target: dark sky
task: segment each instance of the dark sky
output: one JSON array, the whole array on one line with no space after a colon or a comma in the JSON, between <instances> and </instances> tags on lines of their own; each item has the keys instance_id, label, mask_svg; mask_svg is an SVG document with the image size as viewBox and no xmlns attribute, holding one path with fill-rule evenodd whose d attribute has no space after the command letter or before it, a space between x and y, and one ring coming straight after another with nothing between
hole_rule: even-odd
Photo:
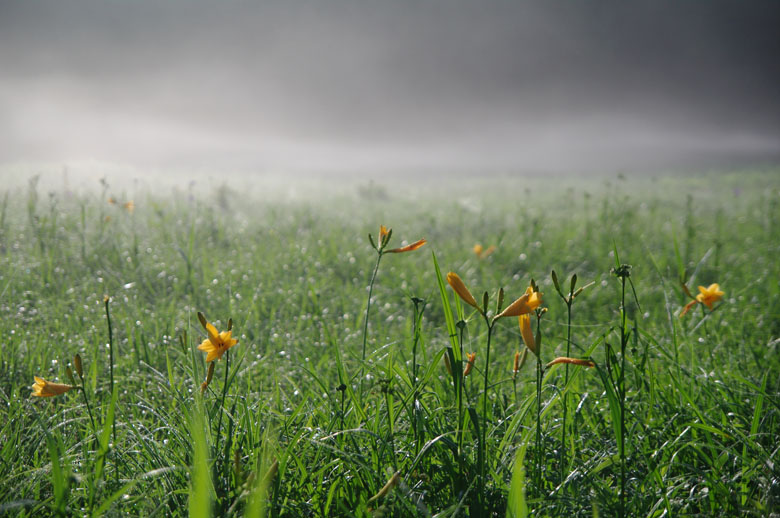
<instances>
[{"instance_id":1,"label":"dark sky","mask_svg":"<svg viewBox=\"0 0 780 518\"><path fill-rule=\"evenodd\" d=\"M545 170L706 166L724 163L780 161L780 4L777 0L517 1L325 1L228 2L136 0L64 1L0 0L0 163L22 161L65 163L92 160L123 164L256 170L465 169Z\"/></svg>"}]
</instances>

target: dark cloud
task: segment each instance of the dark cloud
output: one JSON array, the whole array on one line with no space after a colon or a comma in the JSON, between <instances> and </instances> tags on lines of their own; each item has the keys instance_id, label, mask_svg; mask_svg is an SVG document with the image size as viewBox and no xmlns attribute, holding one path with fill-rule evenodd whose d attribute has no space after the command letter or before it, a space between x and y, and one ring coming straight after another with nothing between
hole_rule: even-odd
<instances>
[{"instance_id":1,"label":"dark cloud","mask_svg":"<svg viewBox=\"0 0 780 518\"><path fill-rule=\"evenodd\" d=\"M502 167L548 169L693 165L780 159L780 59L780 4L774 1L509 2L380 1L202 2L169 1L15 2L0 0L0 140L0 161L95 159L142 164L285 169Z\"/></svg>"}]
</instances>

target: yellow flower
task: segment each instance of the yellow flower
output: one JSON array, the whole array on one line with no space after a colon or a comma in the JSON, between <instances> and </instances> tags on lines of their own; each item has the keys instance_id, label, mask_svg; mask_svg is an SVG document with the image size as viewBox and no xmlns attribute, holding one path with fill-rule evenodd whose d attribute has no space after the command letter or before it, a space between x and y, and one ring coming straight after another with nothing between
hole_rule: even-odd
<instances>
[{"instance_id":1,"label":"yellow flower","mask_svg":"<svg viewBox=\"0 0 780 518\"><path fill-rule=\"evenodd\" d=\"M388 235L389 234L389 230L384 225L380 225L379 237L379 241L380 245L382 244Z\"/></svg>"},{"instance_id":2,"label":"yellow flower","mask_svg":"<svg viewBox=\"0 0 780 518\"><path fill-rule=\"evenodd\" d=\"M718 283L712 283L709 287L699 286L698 287L700 293L696 296L696 298L685 305L679 316L681 319L696 303L704 303L709 309L713 309L713 304L721 299L725 292L721 291Z\"/></svg>"},{"instance_id":3,"label":"yellow flower","mask_svg":"<svg viewBox=\"0 0 780 518\"><path fill-rule=\"evenodd\" d=\"M32 387L33 391L32 395L38 397L53 397L67 392L77 387L71 385L48 382L48 381L42 378L34 376L35 382Z\"/></svg>"},{"instance_id":4,"label":"yellow flower","mask_svg":"<svg viewBox=\"0 0 780 518\"><path fill-rule=\"evenodd\" d=\"M129 212L130 213L132 213L134 210L135 206L133 201L131 200L123 204L123 208Z\"/></svg>"},{"instance_id":5,"label":"yellow flower","mask_svg":"<svg viewBox=\"0 0 780 518\"><path fill-rule=\"evenodd\" d=\"M463 375L464 377L468 376L471 372L475 364L476 352L475 352L467 354L468 361L467 359L467 364L464 370Z\"/></svg>"},{"instance_id":6,"label":"yellow flower","mask_svg":"<svg viewBox=\"0 0 780 518\"><path fill-rule=\"evenodd\" d=\"M459 276L454 272L449 272L447 275L447 281L452 288L460 297L463 301L479 310L480 312L482 311L478 306L476 301Z\"/></svg>"},{"instance_id":7,"label":"yellow flower","mask_svg":"<svg viewBox=\"0 0 780 518\"><path fill-rule=\"evenodd\" d=\"M219 333L215 327L207 321L204 325L208 334L208 338L199 345L198 349L208 353L205 361L210 362L216 359L220 359L225 352L232 347L237 344L237 340L231 337L232 331L230 330Z\"/></svg>"},{"instance_id":8,"label":"yellow flower","mask_svg":"<svg viewBox=\"0 0 780 518\"><path fill-rule=\"evenodd\" d=\"M696 297L697 301L705 304L709 309L713 309L713 304L721 299L724 294L724 292L719 288L719 284L713 283L708 287L698 286L700 293Z\"/></svg>"},{"instance_id":9,"label":"yellow flower","mask_svg":"<svg viewBox=\"0 0 780 518\"><path fill-rule=\"evenodd\" d=\"M538 356L535 340L533 333L531 329L530 318L530 314L523 314L518 316L518 321L524 343L529 350Z\"/></svg>"},{"instance_id":10,"label":"yellow flower","mask_svg":"<svg viewBox=\"0 0 780 518\"><path fill-rule=\"evenodd\" d=\"M526 289L526 293L516 300L500 313L496 318L525 315L532 312L542 304L542 292L535 292L531 286Z\"/></svg>"},{"instance_id":11,"label":"yellow flower","mask_svg":"<svg viewBox=\"0 0 780 518\"><path fill-rule=\"evenodd\" d=\"M474 253L478 258L481 257L481 256L483 252L483 246L480 244L475 244L473 248L473 251Z\"/></svg>"},{"instance_id":12,"label":"yellow flower","mask_svg":"<svg viewBox=\"0 0 780 518\"><path fill-rule=\"evenodd\" d=\"M421 247L428 242L424 239L419 240L406 246L385 251L385 253L400 253L412 251L417 249Z\"/></svg>"}]
</instances>

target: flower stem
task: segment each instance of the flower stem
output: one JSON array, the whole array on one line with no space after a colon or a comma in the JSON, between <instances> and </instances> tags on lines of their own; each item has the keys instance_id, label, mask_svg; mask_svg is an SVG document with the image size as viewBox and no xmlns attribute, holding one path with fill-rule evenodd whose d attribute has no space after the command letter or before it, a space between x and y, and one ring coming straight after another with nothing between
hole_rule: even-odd
<instances>
[{"instance_id":1,"label":"flower stem","mask_svg":"<svg viewBox=\"0 0 780 518\"><path fill-rule=\"evenodd\" d=\"M110 369L110 391L113 398L114 386L114 355L113 338L112 327L109 308L110 297L106 296L104 299L105 309L107 320L109 343ZM115 418L112 423L112 434L114 443L116 444L116 437Z\"/></svg>"},{"instance_id":2,"label":"flower stem","mask_svg":"<svg viewBox=\"0 0 780 518\"><path fill-rule=\"evenodd\" d=\"M359 389L361 401L362 402L364 367L366 356L367 336L372 294L375 281L382 255L380 250L377 255L377 260L372 275L369 286L368 298L367 302L364 322L363 337L361 360L360 377L360 389Z\"/></svg>"},{"instance_id":3,"label":"flower stem","mask_svg":"<svg viewBox=\"0 0 780 518\"><path fill-rule=\"evenodd\" d=\"M230 357L230 352L229 350L225 352L226 361L225 374L224 378L223 387L220 404L220 410L218 422L217 431L215 442L216 451L219 451L219 440L221 432L221 427L222 417L225 410L224 408L224 404L228 386L229 361Z\"/></svg>"},{"instance_id":4,"label":"flower stem","mask_svg":"<svg viewBox=\"0 0 780 518\"><path fill-rule=\"evenodd\" d=\"M537 404L536 427L536 436L535 440L536 444L536 456L537 460L536 467L536 479L535 483L539 496L541 497L543 493L542 488L542 465L543 457L541 449L541 423L540 419L541 413L541 393L542 377L543 373L541 360L537 355L536 382L536 396Z\"/></svg>"},{"instance_id":5,"label":"flower stem","mask_svg":"<svg viewBox=\"0 0 780 518\"><path fill-rule=\"evenodd\" d=\"M488 416L487 412L488 404L488 392L489 372L490 352L492 332L494 322L489 321L485 315L485 321L488 328L488 332L484 373L483 402L483 417L484 423L482 429L482 436L480 442L479 469L483 495L486 484L486 461L487 447L486 440L488 424Z\"/></svg>"},{"instance_id":6,"label":"flower stem","mask_svg":"<svg viewBox=\"0 0 780 518\"><path fill-rule=\"evenodd\" d=\"M89 416L91 421L93 432L96 432L96 429L94 419L91 410L91 406L90 406L86 392L85 386L83 378L81 380L82 383L81 390L85 400L86 408L87 406Z\"/></svg>"},{"instance_id":7,"label":"flower stem","mask_svg":"<svg viewBox=\"0 0 780 518\"><path fill-rule=\"evenodd\" d=\"M628 337L626 332L627 318L625 307L625 291L626 277L622 277L621 306L621 366L619 378L620 412L620 434L621 438L620 445L620 458L621 480L619 513L620 518L625 518L625 394L625 354Z\"/></svg>"},{"instance_id":8,"label":"flower stem","mask_svg":"<svg viewBox=\"0 0 780 518\"><path fill-rule=\"evenodd\" d=\"M568 394L567 389L569 381L569 365L565 364L563 404L562 434L561 445L561 454L560 475L561 483L564 479L564 473L566 461L567 418L568 410ZM567 311L568 315L567 324L567 336L566 357L571 357L571 331L572 309L573 296L571 291L567 302Z\"/></svg>"}]
</instances>

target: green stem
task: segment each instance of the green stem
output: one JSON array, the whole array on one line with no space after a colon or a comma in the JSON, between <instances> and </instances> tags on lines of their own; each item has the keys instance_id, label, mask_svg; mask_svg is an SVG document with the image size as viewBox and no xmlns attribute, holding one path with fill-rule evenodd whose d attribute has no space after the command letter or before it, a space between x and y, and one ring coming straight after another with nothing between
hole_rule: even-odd
<instances>
[{"instance_id":1,"label":"green stem","mask_svg":"<svg viewBox=\"0 0 780 518\"><path fill-rule=\"evenodd\" d=\"M373 288L377 274L382 255L381 250L377 256L377 260L373 271L369 286L369 290L364 321L363 338L361 359L360 378L360 391L361 403L362 401L364 368L366 356L367 338L368 326L370 311Z\"/></svg>"},{"instance_id":2,"label":"green stem","mask_svg":"<svg viewBox=\"0 0 780 518\"><path fill-rule=\"evenodd\" d=\"M627 342L627 338L626 329L627 319L625 307L625 290L626 278L622 276L621 309L621 366L619 378L620 406L620 432L621 438L620 447L621 479L619 517L625 518L625 394L625 354Z\"/></svg>"},{"instance_id":3,"label":"green stem","mask_svg":"<svg viewBox=\"0 0 780 518\"><path fill-rule=\"evenodd\" d=\"M486 440L488 424L488 416L487 412L488 402L488 391L489 373L490 351L493 323L488 320L485 315L485 320L488 327L488 332L485 363L484 374L483 403L483 417L484 423L482 429L482 436L480 442L480 450L481 454L479 459L480 469L480 476L483 489L483 494L486 486L486 463L487 445Z\"/></svg>"},{"instance_id":4,"label":"green stem","mask_svg":"<svg viewBox=\"0 0 780 518\"><path fill-rule=\"evenodd\" d=\"M563 399L563 414L562 427L560 475L561 483L564 479L564 472L566 461L566 449L567 427L568 401L568 394L567 390L569 379L569 364L565 364L564 390ZM567 311L568 315L567 324L567 338L566 357L571 357L571 322L573 295L570 290L570 295L567 301Z\"/></svg>"},{"instance_id":5,"label":"green stem","mask_svg":"<svg viewBox=\"0 0 780 518\"><path fill-rule=\"evenodd\" d=\"M216 451L219 451L219 441L221 430L221 426L222 418L224 411L224 403L226 396L228 385L229 362L230 354L229 350L225 352L226 358L226 363L224 380L223 385L223 389L221 397L220 408L220 412L218 422L217 432L215 442Z\"/></svg>"},{"instance_id":6,"label":"green stem","mask_svg":"<svg viewBox=\"0 0 780 518\"><path fill-rule=\"evenodd\" d=\"M86 392L85 386L83 378L81 378L81 384L82 382L81 390L84 397L85 401L88 411L89 416L91 421L93 432L96 433L96 429L94 421L93 416Z\"/></svg>"},{"instance_id":7,"label":"green stem","mask_svg":"<svg viewBox=\"0 0 780 518\"><path fill-rule=\"evenodd\" d=\"M110 298L106 297L104 301L107 319L109 342L110 364L110 391L113 398L114 386L114 355L113 338L109 307ZM112 423L112 433L114 444L116 444L116 437L115 418Z\"/></svg>"},{"instance_id":8,"label":"green stem","mask_svg":"<svg viewBox=\"0 0 780 518\"><path fill-rule=\"evenodd\" d=\"M541 423L540 419L541 413L541 396L542 374L542 367L541 360L537 355L536 384L537 414L536 425L536 456L537 460L536 467L536 486L539 496L541 497L543 493L541 485L542 485L542 465L543 457L541 449Z\"/></svg>"}]
</instances>

